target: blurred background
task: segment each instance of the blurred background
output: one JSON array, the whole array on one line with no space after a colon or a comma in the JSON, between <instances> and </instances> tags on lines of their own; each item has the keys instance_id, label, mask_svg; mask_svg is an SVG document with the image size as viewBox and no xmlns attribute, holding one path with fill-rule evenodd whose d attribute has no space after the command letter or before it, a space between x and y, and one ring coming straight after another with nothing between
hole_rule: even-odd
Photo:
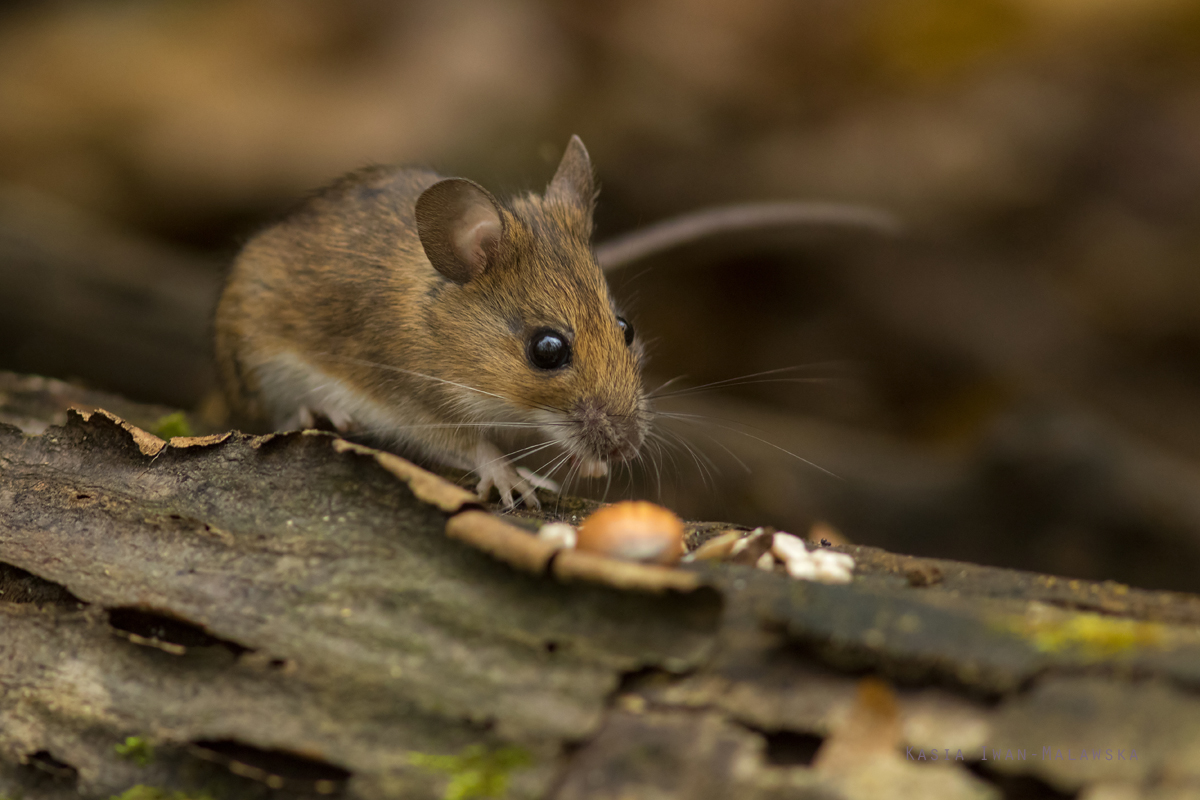
<instances>
[{"instance_id":1,"label":"blurred background","mask_svg":"<svg viewBox=\"0 0 1200 800\"><path fill-rule=\"evenodd\" d=\"M662 422L681 443L608 493L657 498L693 518L775 525L801 534L824 522L852 543L1165 589L1200 590L1200 7L1194 0L502 0L126 0L102 3L24 1L0 10L0 369L60 377L143 401L183 408L219 427L207 327L223 273L242 241L316 186L365 163L416 163L475 179L500 195L544 187L572 132L587 142L602 185L597 240L700 206L751 200L807 198L873 204L904 219L901 238L828 230L749 232L682 249L614 274L611 282L651 347L650 386L683 374L675 389L791 366L785 382L756 381L662 401L661 408L706 418ZM600 497L603 482L577 488Z\"/></svg>"}]
</instances>

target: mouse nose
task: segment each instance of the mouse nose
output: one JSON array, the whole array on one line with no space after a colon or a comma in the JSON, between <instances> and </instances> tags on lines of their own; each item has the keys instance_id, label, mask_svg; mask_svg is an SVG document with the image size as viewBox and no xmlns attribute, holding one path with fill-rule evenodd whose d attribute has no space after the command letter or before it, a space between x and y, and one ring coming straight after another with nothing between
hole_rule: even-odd
<instances>
[{"instance_id":1,"label":"mouse nose","mask_svg":"<svg viewBox=\"0 0 1200 800\"><path fill-rule=\"evenodd\" d=\"M580 427L580 437L589 449L599 457L622 461L632 459L640 449L643 436L636 414L613 414L602 401L590 398L581 401L577 404L574 415Z\"/></svg>"}]
</instances>

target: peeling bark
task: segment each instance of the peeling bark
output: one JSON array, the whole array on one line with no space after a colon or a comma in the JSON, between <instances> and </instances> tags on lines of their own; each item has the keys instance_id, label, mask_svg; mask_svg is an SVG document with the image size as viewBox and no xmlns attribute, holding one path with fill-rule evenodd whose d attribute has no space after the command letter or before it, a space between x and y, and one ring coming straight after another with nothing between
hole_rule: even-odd
<instances>
[{"instance_id":1,"label":"peeling bark","mask_svg":"<svg viewBox=\"0 0 1200 800\"><path fill-rule=\"evenodd\" d=\"M159 438L110 413L73 411L37 436L0 424L0 796L108 798L141 784L229 799L270 797L439 798L456 786L511 797L959 798L1020 796L1021 787L1068 794L1121 781L1150 798L1200 781L1200 598L846 547L859 564L851 585L815 585L738 564L704 562L682 569L643 567L550 547L529 532L548 515L499 515L462 489L397 458L318 432ZM909 748L963 751L964 757L936 770L908 763ZM1137 761L1077 761L1082 747L1139 749ZM1051 758L984 759L985 748L1031 748L1052 747ZM866 742L851 722L869 711L892 734ZM884 678L878 707L861 710L863 673ZM130 736L153 752L144 765L117 752ZM714 523L689 526L691 547L728 527ZM59 420L67 388L53 388L47 421ZM578 515L587 508L565 499L559 514ZM1055 760L1058 747L1077 760Z\"/></svg>"}]
</instances>

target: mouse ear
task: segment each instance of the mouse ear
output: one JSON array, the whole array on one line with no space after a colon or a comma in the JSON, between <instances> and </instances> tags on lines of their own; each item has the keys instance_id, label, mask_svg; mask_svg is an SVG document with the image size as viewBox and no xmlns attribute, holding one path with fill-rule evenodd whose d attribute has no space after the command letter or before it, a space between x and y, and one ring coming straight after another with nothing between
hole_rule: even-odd
<instances>
[{"instance_id":1,"label":"mouse ear","mask_svg":"<svg viewBox=\"0 0 1200 800\"><path fill-rule=\"evenodd\" d=\"M418 234L427 257L436 270L457 284L465 284L478 276L492 263L504 234L504 225L497 202L485 189L471 181L459 178L440 180L426 189L417 199L415 210Z\"/></svg>"},{"instance_id":2,"label":"mouse ear","mask_svg":"<svg viewBox=\"0 0 1200 800\"><path fill-rule=\"evenodd\" d=\"M556 172L547 189L546 195L547 199L554 199L591 209L595 192L591 160L585 147L579 136L573 135Z\"/></svg>"}]
</instances>

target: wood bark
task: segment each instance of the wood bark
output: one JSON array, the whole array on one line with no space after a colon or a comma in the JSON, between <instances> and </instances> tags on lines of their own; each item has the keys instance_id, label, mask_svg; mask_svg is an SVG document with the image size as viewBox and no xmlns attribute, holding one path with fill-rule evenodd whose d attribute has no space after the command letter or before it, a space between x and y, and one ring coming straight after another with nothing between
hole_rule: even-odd
<instances>
[{"instance_id":1,"label":"wood bark","mask_svg":"<svg viewBox=\"0 0 1200 800\"><path fill-rule=\"evenodd\" d=\"M823 585L727 563L665 570L546 550L530 532L539 516L498 515L455 486L398 458L318 433L160 438L103 411L61 411L70 387L38 379L11 380L2 417L30 420L40 391L42 418L64 420L35 435L6 424L0 434L0 796L108 798L148 787L216 798L339 796L354 798L472 797L553 798L1015 797L1030 789L1067 794L1119 783L1146 797L1164 797L1200 782L1200 598L849 548L859 564L851 585ZM932 771L907 755L935 751L952 762ZM1080 748L1123 751L1121 761L1079 759ZM691 525L693 545L722 526Z\"/></svg>"}]
</instances>

